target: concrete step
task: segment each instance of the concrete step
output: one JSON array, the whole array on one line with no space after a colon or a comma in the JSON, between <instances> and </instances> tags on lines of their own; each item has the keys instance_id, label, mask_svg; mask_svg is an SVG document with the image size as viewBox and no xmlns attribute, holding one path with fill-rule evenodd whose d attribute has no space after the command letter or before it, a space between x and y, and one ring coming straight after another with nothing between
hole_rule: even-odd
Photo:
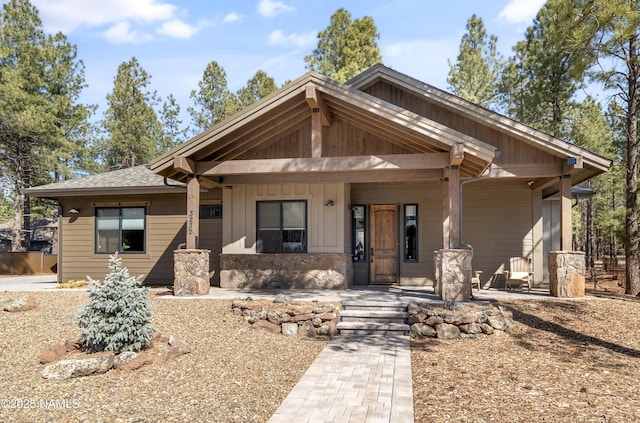
<instances>
[{"instance_id":1,"label":"concrete step","mask_svg":"<svg viewBox=\"0 0 640 423\"><path fill-rule=\"evenodd\" d=\"M342 301L343 309L348 310L352 310L389 311L406 311L407 307L407 302L399 301L370 301L348 300Z\"/></svg>"},{"instance_id":2,"label":"concrete step","mask_svg":"<svg viewBox=\"0 0 640 423\"><path fill-rule=\"evenodd\" d=\"M408 334L410 328L408 324L402 323L386 323L372 322L342 321L336 326L341 335L375 335Z\"/></svg>"},{"instance_id":3,"label":"concrete step","mask_svg":"<svg viewBox=\"0 0 640 423\"><path fill-rule=\"evenodd\" d=\"M340 315L341 321L377 322L382 323L405 323L408 318L408 313L405 311L387 311L386 309L382 310L360 310L346 309L341 311Z\"/></svg>"}]
</instances>

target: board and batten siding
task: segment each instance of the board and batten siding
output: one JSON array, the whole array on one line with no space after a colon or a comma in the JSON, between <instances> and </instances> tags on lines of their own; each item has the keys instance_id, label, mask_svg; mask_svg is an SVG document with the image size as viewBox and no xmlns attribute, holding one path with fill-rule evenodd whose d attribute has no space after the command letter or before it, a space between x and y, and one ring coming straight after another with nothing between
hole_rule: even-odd
<instances>
[{"instance_id":1,"label":"board and batten siding","mask_svg":"<svg viewBox=\"0 0 640 423\"><path fill-rule=\"evenodd\" d=\"M315 184L291 184L238 185L223 191L223 212L225 224L223 230L223 254L256 254L256 202L261 201L286 200L307 200L307 253L348 253L345 232L349 230L348 223L348 188L345 184L337 183ZM333 206L324 205L330 200L334 202Z\"/></svg>"},{"instance_id":2,"label":"board and batten siding","mask_svg":"<svg viewBox=\"0 0 640 423\"><path fill-rule=\"evenodd\" d=\"M102 280L107 272L109 254L95 254L95 210L94 203L122 203L122 207L132 203L148 202L146 220L146 253L122 253L118 255L132 276L143 275L144 285L173 285L173 251L186 241L186 194L171 194L166 195L131 196L121 197L110 196L94 197L69 197L61 199L63 212L61 218L62 227L59 281L85 279L87 275L94 279ZM211 249L210 270L219 272L219 256L221 249L222 219L206 219L200 221L200 248ZM203 193L204 198L220 198L219 189L217 192ZM71 207L80 210L79 214L68 214Z\"/></svg>"}]
</instances>

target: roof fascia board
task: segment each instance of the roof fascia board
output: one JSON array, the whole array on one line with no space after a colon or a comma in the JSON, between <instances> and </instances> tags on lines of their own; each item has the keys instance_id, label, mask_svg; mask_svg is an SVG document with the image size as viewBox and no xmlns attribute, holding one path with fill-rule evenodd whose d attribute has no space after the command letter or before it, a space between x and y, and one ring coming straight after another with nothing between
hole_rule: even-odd
<instances>
[{"instance_id":1,"label":"roof fascia board","mask_svg":"<svg viewBox=\"0 0 640 423\"><path fill-rule=\"evenodd\" d=\"M379 78L399 85L419 95L426 97L431 100L435 100L447 107L468 115L471 119L486 124L502 132L510 133L518 138L536 145L562 158L581 156L597 169L604 171L608 170L612 164L611 160L574 145L551 136L512 119L486 109L408 76L397 72L384 66L377 66L349 81L352 87L359 90L373 83Z\"/></svg>"}]
</instances>

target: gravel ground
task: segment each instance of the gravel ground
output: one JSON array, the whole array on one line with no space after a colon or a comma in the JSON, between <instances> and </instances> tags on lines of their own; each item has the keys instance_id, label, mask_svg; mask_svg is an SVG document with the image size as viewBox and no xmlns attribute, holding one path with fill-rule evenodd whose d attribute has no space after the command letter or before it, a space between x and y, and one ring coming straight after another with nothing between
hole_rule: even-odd
<instances>
[{"instance_id":1,"label":"gravel ground","mask_svg":"<svg viewBox=\"0 0 640 423\"><path fill-rule=\"evenodd\" d=\"M19 313L0 313L0 422L61 421L147 422L156 421L259 422L268 420L326 343L274 335L252 329L230 313L230 301L207 299L176 300L153 298L154 324L164 335L173 335L191 344L193 352L162 365L154 364L132 372L110 370L107 374L65 381L46 380L41 377L42 366L38 361L41 350L52 344L77 337L79 331L73 322L77 309L88 300L84 291L31 292L38 304L37 310ZM412 357L415 422L627 422L640 421L640 337L640 301L611 298L585 301L549 301L513 300L500 302L512 310L516 324L509 335L471 340L444 341L430 340L412 342ZM0 298L15 298L25 293L0 293Z\"/></svg>"},{"instance_id":2,"label":"gravel ground","mask_svg":"<svg viewBox=\"0 0 640 423\"><path fill-rule=\"evenodd\" d=\"M38 362L41 350L53 344L77 338L79 331L74 321L78 308L89 300L84 291L58 291L52 292L28 293L36 298L38 309L17 313L0 312L0 422L71 422L76 421L105 422L262 422L267 421L325 345L324 341L308 340L275 335L250 328L230 312L230 300L176 300L153 298L151 303L154 311L153 324L162 334L183 339L192 346L192 353L180 357L163 365L153 364L132 372L112 370L105 374L65 381L47 380L41 377L43 366ZM15 298L26 293L0 293L0 298Z\"/></svg>"},{"instance_id":3,"label":"gravel ground","mask_svg":"<svg viewBox=\"0 0 640 423\"><path fill-rule=\"evenodd\" d=\"M510 334L503 336L440 342L433 340L412 342L412 358L415 422L640 422L640 341L640 302L629 299L594 299L585 301L499 301L513 311L515 324Z\"/></svg>"}]
</instances>

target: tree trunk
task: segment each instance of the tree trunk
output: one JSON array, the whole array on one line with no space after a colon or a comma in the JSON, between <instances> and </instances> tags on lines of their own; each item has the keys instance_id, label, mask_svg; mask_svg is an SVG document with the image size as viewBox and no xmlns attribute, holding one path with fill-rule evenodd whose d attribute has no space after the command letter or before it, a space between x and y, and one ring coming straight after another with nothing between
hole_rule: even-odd
<instances>
[{"instance_id":1,"label":"tree trunk","mask_svg":"<svg viewBox=\"0 0 640 423\"><path fill-rule=\"evenodd\" d=\"M625 294L636 295L640 292L640 266L638 257L640 238L638 231L638 200L637 196L638 186L638 174L639 168L638 164L639 154L638 134L637 127L638 122L637 109L638 96L637 89L637 82L640 74L637 62L636 41L633 36L629 41L629 50L628 99L628 104L626 124L627 134L626 207L625 225L626 235L625 251L626 267L625 273L626 275Z\"/></svg>"},{"instance_id":2,"label":"tree trunk","mask_svg":"<svg viewBox=\"0 0 640 423\"><path fill-rule=\"evenodd\" d=\"M25 165L22 144L24 140L18 140L16 144L16 158L14 162L15 168L15 174L13 206L14 217L12 229L12 237L11 252L25 252L23 238L24 197Z\"/></svg>"}]
</instances>

